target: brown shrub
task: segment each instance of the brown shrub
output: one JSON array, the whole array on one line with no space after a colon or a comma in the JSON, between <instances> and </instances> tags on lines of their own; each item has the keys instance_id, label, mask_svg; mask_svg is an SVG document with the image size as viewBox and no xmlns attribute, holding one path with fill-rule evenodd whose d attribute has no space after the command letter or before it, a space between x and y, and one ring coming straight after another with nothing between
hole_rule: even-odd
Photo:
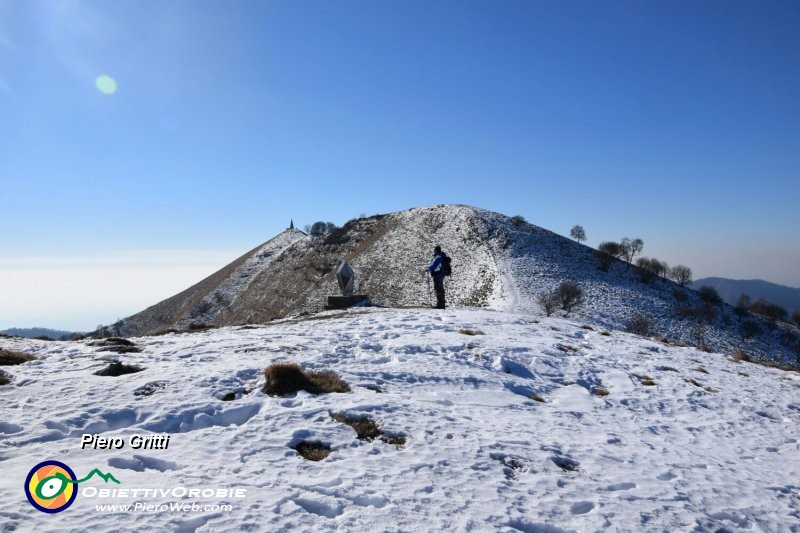
<instances>
[{"instance_id":1,"label":"brown shrub","mask_svg":"<svg viewBox=\"0 0 800 533\"><path fill-rule=\"evenodd\" d=\"M313 461L320 461L326 458L331 453L331 449L329 445L319 442L309 442L303 441L293 448L305 459Z\"/></svg>"},{"instance_id":2,"label":"brown shrub","mask_svg":"<svg viewBox=\"0 0 800 533\"><path fill-rule=\"evenodd\" d=\"M0 366L6 366L17 365L37 359L34 355L28 353L22 352L10 351L0 348Z\"/></svg>"},{"instance_id":3,"label":"brown shrub","mask_svg":"<svg viewBox=\"0 0 800 533\"><path fill-rule=\"evenodd\" d=\"M609 395L609 390L605 388L601 387L594 389L593 394L596 396L604 397Z\"/></svg>"},{"instance_id":4,"label":"brown shrub","mask_svg":"<svg viewBox=\"0 0 800 533\"><path fill-rule=\"evenodd\" d=\"M466 335L473 336L478 335L482 335L486 334L483 331L470 329L466 328L463 328L458 330L459 333Z\"/></svg>"},{"instance_id":5,"label":"brown shrub","mask_svg":"<svg viewBox=\"0 0 800 533\"><path fill-rule=\"evenodd\" d=\"M0 371L0 386L6 385L10 383L12 381L13 377L9 374L1 370Z\"/></svg>"},{"instance_id":6,"label":"brown shrub","mask_svg":"<svg viewBox=\"0 0 800 533\"><path fill-rule=\"evenodd\" d=\"M295 363L275 363L266 368L264 372L267 382L263 390L265 394L276 396L282 396L303 390L313 394L328 393L336 392L341 393L351 391L349 385L340 378L334 371L317 371L305 372Z\"/></svg>"},{"instance_id":7,"label":"brown shrub","mask_svg":"<svg viewBox=\"0 0 800 533\"><path fill-rule=\"evenodd\" d=\"M653 378L649 376L645 375L641 375L643 376L638 376L639 379L641 384L647 386L655 386L656 384Z\"/></svg>"},{"instance_id":8,"label":"brown shrub","mask_svg":"<svg viewBox=\"0 0 800 533\"><path fill-rule=\"evenodd\" d=\"M546 401L544 397L538 394L534 394L532 397L533 400L538 402L545 403L546 403Z\"/></svg>"},{"instance_id":9,"label":"brown shrub","mask_svg":"<svg viewBox=\"0 0 800 533\"><path fill-rule=\"evenodd\" d=\"M302 390L306 390L308 385L308 381L302 369L295 363L275 363L266 368L264 372L267 382L263 392L270 395L276 395L281 396Z\"/></svg>"}]
</instances>

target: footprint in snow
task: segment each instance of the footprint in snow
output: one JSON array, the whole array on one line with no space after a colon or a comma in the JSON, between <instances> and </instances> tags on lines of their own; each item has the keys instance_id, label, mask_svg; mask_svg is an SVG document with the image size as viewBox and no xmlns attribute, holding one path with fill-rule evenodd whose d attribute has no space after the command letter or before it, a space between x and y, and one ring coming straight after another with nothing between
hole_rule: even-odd
<instances>
[{"instance_id":1,"label":"footprint in snow","mask_svg":"<svg viewBox=\"0 0 800 533\"><path fill-rule=\"evenodd\" d=\"M575 502L571 507L570 512L575 515L585 514L593 510L595 506L594 503L587 501Z\"/></svg>"}]
</instances>

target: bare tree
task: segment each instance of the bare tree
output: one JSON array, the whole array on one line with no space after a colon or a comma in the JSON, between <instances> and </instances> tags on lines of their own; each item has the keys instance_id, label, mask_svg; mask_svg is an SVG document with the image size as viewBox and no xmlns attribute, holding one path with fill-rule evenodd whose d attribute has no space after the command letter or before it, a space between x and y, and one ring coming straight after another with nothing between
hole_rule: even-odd
<instances>
[{"instance_id":1,"label":"bare tree","mask_svg":"<svg viewBox=\"0 0 800 533\"><path fill-rule=\"evenodd\" d=\"M608 271L612 263L614 258L610 255L600 250L594 250L593 254L596 261L599 269L604 272Z\"/></svg>"},{"instance_id":2,"label":"bare tree","mask_svg":"<svg viewBox=\"0 0 800 533\"><path fill-rule=\"evenodd\" d=\"M560 299L558 295L555 291L539 293L536 298L538 303L543 309L548 317L556 310L560 302Z\"/></svg>"},{"instance_id":3,"label":"bare tree","mask_svg":"<svg viewBox=\"0 0 800 533\"><path fill-rule=\"evenodd\" d=\"M690 268L684 265L676 265L669 270L669 276L675 281L682 287L691 282L692 280L692 272Z\"/></svg>"},{"instance_id":4,"label":"bare tree","mask_svg":"<svg viewBox=\"0 0 800 533\"><path fill-rule=\"evenodd\" d=\"M604 241L598 246L598 250L603 252L615 258L621 258L622 254L621 244L611 241Z\"/></svg>"},{"instance_id":5,"label":"bare tree","mask_svg":"<svg viewBox=\"0 0 800 533\"><path fill-rule=\"evenodd\" d=\"M600 270L604 272L608 271L614 259L620 257L621 251L619 243L609 241L605 241L600 243L597 250L594 252L594 256Z\"/></svg>"},{"instance_id":6,"label":"bare tree","mask_svg":"<svg viewBox=\"0 0 800 533\"><path fill-rule=\"evenodd\" d=\"M636 260L636 265L638 268L639 279L644 283L649 283L657 276L656 271L659 265L659 261L655 259L650 259L645 257L641 257Z\"/></svg>"},{"instance_id":7,"label":"bare tree","mask_svg":"<svg viewBox=\"0 0 800 533\"><path fill-rule=\"evenodd\" d=\"M586 240L586 234L584 228L580 225L576 225L571 229L570 236L580 243Z\"/></svg>"},{"instance_id":8,"label":"bare tree","mask_svg":"<svg viewBox=\"0 0 800 533\"><path fill-rule=\"evenodd\" d=\"M556 290L562 308L565 312L565 317L575 308L583 304L583 292L577 282L569 280L561 283Z\"/></svg>"},{"instance_id":9,"label":"bare tree","mask_svg":"<svg viewBox=\"0 0 800 533\"><path fill-rule=\"evenodd\" d=\"M337 226L331 222L317 221L309 227L307 225L308 231L305 233L315 236L320 236L328 234L337 229Z\"/></svg>"},{"instance_id":10,"label":"bare tree","mask_svg":"<svg viewBox=\"0 0 800 533\"><path fill-rule=\"evenodd\" d=\"M629 264L633 262L634 257L643 251L643 241L638 238L632 240L626 237L620 242L622 256Z\"/></svg>"},{"instance_id":11,"label":"bare tree","mask_svg":"<svg viewBox=\"0 0 800 533\"><path fill-rule=\"evenodd\" d=\"M638 313L634 315L626 322L625 327L626 331L642 336L649 336L653 328L653 324L651 319L645 315Z\"/></svg>"},{"instance_id":12,"label":"bare tree","mask_svg":"<svg viewBox=\"0 0 800 533\"><path fill-rule=\"evenodd\" d=\"M767 318L774 321L787 321L788 313L784 308L763 299L760 299L751 305L750 310Z\"/></svg>"}]
</instances>

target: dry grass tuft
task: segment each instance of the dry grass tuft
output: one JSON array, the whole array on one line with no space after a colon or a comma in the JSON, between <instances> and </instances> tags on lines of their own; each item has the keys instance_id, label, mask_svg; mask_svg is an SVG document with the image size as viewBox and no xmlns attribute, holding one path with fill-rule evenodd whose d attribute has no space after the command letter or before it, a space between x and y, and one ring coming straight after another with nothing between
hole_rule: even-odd
<instances>
[{"instance_id":1,"label":"dry grass tuft","mask_svg":"<svg viewBox=\"0 0 800 533\"><path fill-rule=\"evenodd\" d=\"M600 333L600 335L605 336L610 336L612 335L610 331L604 331Z\"/></svg>"},{"instance_id":2,"label":"dry grass tuft","mask_svg":"<svg viewBox=\"0 0 800 533\"><path fill-rule=\"evenodd\" d=\"M666 366L661 366L657 368L659 371L663 371L678 372L678 370L672 367Z\"/></svg>"},{"instance_id":3,"label":"dry grass tuft","mask_svg":"<svg viewBox=\"0 0 800 533\"><path fill-rule=\"evenodd\" d=\"M706 387L703 387L706 392L712 393L716 393L717 391L717 390L709 386L704 386Z\"/></svg>"},{"instance_id":4,"label":"dry grass tuft","mask_svg":"<svg viewBox=\"0 0 800 533\"><path fill-rule=\"evenodd\" d=\"M191 333L196 333L208 331L213 329L217 329L217 326L199 323L193 323L188 326L187 331Z\"/></svg>"},{"instance_id":5,"label":"dry grass tuft","mask_svg":"<svg viewBox=\"0 0 800 533\"><path fill-rule=\"evenodd\" d=\"M643 376L638 376L639 379L641 384L645 386L654 386L657 384L656 383L652 377L645 375L641 375Z\"/></svg>"},{"instance_id":6,"label":"dry grass tuft","mask_svg":"<svg viewBox=\"0 0 800 533\"><path fill-rule=\"evenodd\" d=\"M773 368L785 371L792 371L796 372L800 371L800 368L790 365L783 364L767 359L757 359L750 356L745 352L741 350L737 350L732 356L732 360L736 362L747 362L770 368Z\"/></svg>"},{"instance_id":7,"label":"dry grass tuft","mask_svg":"<svg viewBox=\"0 0 800 533\"><path fill-rule=\"evenodd\" d=\"M118 361L112 361L107 367L94 373L95 375L117 377L126 374L136 373L144 370L144 368L134 365L130 365L124 364Z\"/></svg>"},{"instance_id":8,"label":"dry grass tuft","mask_svg":"<svg viewBox=\"0 0 800 533\"><path fill-rule=\"evenodd\" d=\"M593 391L593 395L602 397L607 396L610 394L608 389L607 389L603 387L598 387Z\"/></svg>"},{"instance_id":9,"label":"dry grass tuft","mask_svg":"<svg viewBox=\"0 0 800 533\"><path fill-rule=\"evenodd\" d=\"M567 344L560 343L556 345L556 348L561 351L569 353L573 352L577 352L579 350L577 347Z\"/></svg>"},{"instance_id":10,"label":"dry grass tuft","mask_svg":"<svg viewBox=\"0 0 800 533\"><path fill-rule=\"evenodd\" d=\"M264 372L267 383L263 390L266 395L281 396L304 390L312 394L331 393L342 393L351 391L350 386L339 377L334 371L315 371L305 372L295 363L275 363L266 368Z\"/></svg>"},{"instance_id":11,"label":"dry grass tuft","mask_svg":"<svg viewBox=\"0 0 800 533\"><path fill-rule=\"evenodd\" d=\"M349 417L344 414L336 414L332 413L331 417L338 422L345 424L353 428L356 432L358 439L363 440L371 441L381 436L381 432L378 427L375 421L368 417L362 418Z\"/></svg>"},{"instance_id":12,"label":"dry grass tuft","mask_svg":"<svg viewBox=\"0 0 800 533\"><path fill-rule=\"evenodd\" d=\"M750 362L750 357L747 353L740 349L735 352L732 356L732 360L735 362Z\"/></svg>"},{"instance_id":13,"label":"dry grass tuft","mask_svg":"<svg viewBox=\"0 0 800 533\"><path fill-rule=\"evenodd\" d=\"M329 445L319 442L305 442L305 441L298 444L294 449L304 458L311 461L321 461L330 455L331 449Z\"/></svg>"},{"instance_id":14,"label":"dry grass tuft","mask_svg":"<svg viewBox=\"0 0 800 533\"><path fill-rule=\"evenodd\" d=\"M583 325L582 324L581 329L583 329L591 331L595 331L595 330L592 326L588 325Z\"/></svg>"},{"instance_id":15,"label":"dry grass tuft","mask_svg":"<svg viewBox=\"0 0 800 533\"><path fill-rule=\"evenodd\" d=\"M743 372L739 371L741 372L737 372L737 374L741 376L747 377L751 376L747 373Z\"/></svg>"},{"instance_id":16,"label":"dry grass tuft","mask_svg":"<svg viewBox=\"0 0 800 533\"><path fill-rule=\"evenodd\" d=\"M5 350L0 348L0 366L6 366L17 365L37 359L34 355L28 353Z\"/></svg>"},{"instance_id":17,"label":"dry grass tuft","mask_svg":"<svg viewBox=\"0 0 800 533\"><path fill-rule=\"evenodd\" d=\"M169 334L175 334L179 333L179 330L175 328L161 328L152 333L152 336L161 336Z\"/></svg>"},{"instance_id":18,"label":"dry grass tuft","mask_svg":"<svg viewBox=\"0 0 800 533\"><path fill-rule=\"evenodd\" d=\"M12 381L13 377L9 374L1 370L0 371L0 386L6 385L10 383Z\"/></svg>"},{"instance_id":19,"label":"dry grass tuft","mask_svg":"<svg viewBox=\"0 0 800 533\"><path fill-rule=\"evenodd\" d=\"M694 369L693 370L701 373L708 374L710 373L703 367L701 366Z\"/></svg>"},{"instance_id":20,"label":"dry grass tuft","mask_svg":"<svg viewBox=\"0 0 800 533\"><path fill-rule=\"evenodd\" d=\"M385 443L396 446L398 448L400 448L406 444L406 437L401 435L393 435L391 436L384 434L381 438Z\"/></svg>"},{"instance_id":21,"label":"dry grass tuft","mask_svg":"<svg viewBox=\"0 0 800 533\"><path fill-rule=\"evenodd\" d=\"M334 371L310 371L305 374L312 385L312 390L307 390L313 394L328 393L344 393L351 392L350 386L344 381Z\"/></svg>"},{"instance_id":22,"label":"dry grass tuft","mask_svg":"<svg viewBox=\"0 0 800 533\"><path fill-rule=\"evenodd\" d=\"M462 328L458 330L458 333L471 336L481 335L485 335L484 331L470 329L466 328Z\"/></svg>"},{"instance_id":23,"label":"dry grass tuft","mask_svg":"<svg viewBox=\"0 0 800 533\"><path fill-rule=\"evenodd\" d=\"M545 403L546 403L546 399L542 396L538 394L534 394L532 397L533 400L538 402Z\"/></svg>"},{"instance_id":24,"label":"dry grass tuft","mask_svg":"<svg viewBox=\"0 0 800 533\"><path fill-rule=\"evenodd\" d=\"M685 380L691 384L698 387L703 387L703 385L694 379L693 378L689 378Z\"/></svg>"},{"instance_id":25,"label":"dry grass tuft","mask_svg":"<svg viewBox=\"0 0 800 533\"><path fill-rule=\"evenodd\" d=\"M405 436L398 434L392 435L388 435L378 427L377 423L372 419L368 417L359 418L340 413L331 413L331 417L338 422L345 424L353 428L356 432L357 438L361 440L372 441L378 437L384 442L401 448L406 442Z\"/></svg>"}]
</instances>

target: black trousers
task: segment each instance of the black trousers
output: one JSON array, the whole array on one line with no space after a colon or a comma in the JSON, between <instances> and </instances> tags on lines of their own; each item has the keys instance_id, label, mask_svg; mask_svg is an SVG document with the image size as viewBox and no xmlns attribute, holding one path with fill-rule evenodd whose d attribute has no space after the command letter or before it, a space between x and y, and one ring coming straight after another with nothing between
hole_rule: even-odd
<instances>
[{"instance_id":1,"label":"black trousers","mask_svg":"<svg viewBox=\"0 0 800 533\"><path fill-rule=\"evenodd\" d=\"M445 300L444 279L438 279L434 278L433 282L437 301L436 306L438 308L445 309Z\"/></svg>"}]
</instances>

